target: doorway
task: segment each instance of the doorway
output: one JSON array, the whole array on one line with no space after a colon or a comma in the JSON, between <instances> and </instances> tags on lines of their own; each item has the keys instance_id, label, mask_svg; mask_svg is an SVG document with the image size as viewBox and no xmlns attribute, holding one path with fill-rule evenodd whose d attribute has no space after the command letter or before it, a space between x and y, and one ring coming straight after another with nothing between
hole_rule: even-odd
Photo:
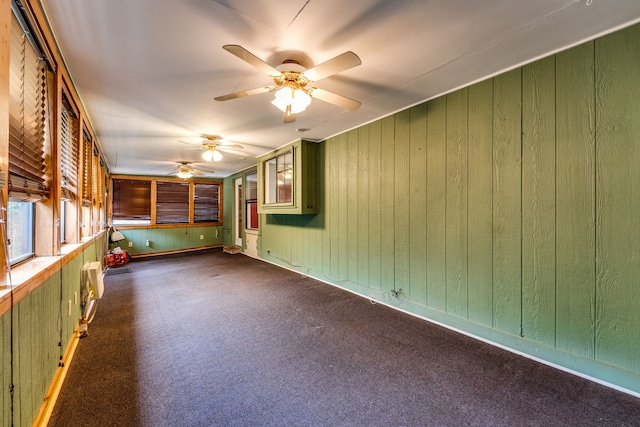
<instances>
[{"instance_id":1,"label":"doorway","mask_svg":"<svg viewBox=\"0 0 640 427\"><path fill-rule=\"evenodd\" d=\"M236 197L235 204L236 209L235 210L235 245L242 247L243 241L243 216L242 209L243 205L242 184L242 177L235 179L235 193Z\"/></svg>"}]
</instances>

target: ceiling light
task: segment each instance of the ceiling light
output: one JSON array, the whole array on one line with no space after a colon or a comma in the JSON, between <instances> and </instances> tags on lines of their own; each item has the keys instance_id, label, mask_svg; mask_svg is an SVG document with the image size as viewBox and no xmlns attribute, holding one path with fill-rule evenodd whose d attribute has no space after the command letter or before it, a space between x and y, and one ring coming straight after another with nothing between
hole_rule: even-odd
<instances>
[{"instance_id":1,"label":"ceiling light","mask_svg":"<svg viewBox=\"0 0 640 427\"><path fill-rule=\"evenodd\" d=\"M296 114L302 112L311 104L311 96L302 89L294 89L288 86L285 86L276 92L275 98L271 103L282 111L287 113L287 107L290 107L290 114Z\"/></svg>"},{"instance_id":2,"label":"ceiling light","mask_svg":"<svg viewBox=\"0 0 640 427\"><path fill-rule=\"evenodd\" d=\"M210 162L215 162L220 161L223 157L221 153L214 148L209 148L203 153L202 157L205 161Z\"/></svg>"}]
</instances>

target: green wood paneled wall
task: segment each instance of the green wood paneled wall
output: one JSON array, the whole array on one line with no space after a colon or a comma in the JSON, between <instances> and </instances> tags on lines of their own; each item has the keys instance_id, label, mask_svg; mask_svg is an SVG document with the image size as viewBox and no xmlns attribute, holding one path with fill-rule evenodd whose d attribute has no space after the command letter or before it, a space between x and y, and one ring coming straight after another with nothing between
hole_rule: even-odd
<instances>
[{"instance_id":1,"label":"green wood paneled wall","mask_svg":"<svg viewBox=\"0 0 640 427\"><path fill-rule=\"evenodd\" d=\"M637 25L514 70L321 142L321 213L314 216L263 215L261 219L260 255L264 258L418 314L571 369L640 393L640 214L640 26Z\"/></svg>"},{"instance_id":2,"label":"green wood paneled wall","mask_svg":"<svg viewBox=\"0 0 640 427\"><path fill-rule=\"evenodd\" d=\"M47 391L51 384L59 364L62 353L70 341L81 314L80 304L73 304L75 291L79 298L81 272L84 262L102 259L103 238L99 238L92 244L86 247L83 253L75 257L15 305L12 310L0 316L0 328L2 339L0 354L2 389L2 397L0 401L0 425L7 426L11 425L12 417L10 387L12 370L14 387L13 410L13 426L31 426L40 408ZM72 301L72 310L69 316L68 301ZM13 358L11 351L11 340L13 336Z\"/></svg>"},{"instance_id":3,"label":"green wood paneled wall","mask_svg":"<svg viewBox=\"0 0 640 427\"><path fill-rule=\"evenodd\" d=\"M159 228L125 229L121 230L126 239L115 244L110 244L110 249L119 246L132 255L152 254L158 252L180 251L180 250L219 245L222 243L222 227L214 226L188 227L178 227L171 228ZM146 240L149 240L149 246L146 246ZM134 245L129 247L129 241Z\"/></svg>"}]
</instances>

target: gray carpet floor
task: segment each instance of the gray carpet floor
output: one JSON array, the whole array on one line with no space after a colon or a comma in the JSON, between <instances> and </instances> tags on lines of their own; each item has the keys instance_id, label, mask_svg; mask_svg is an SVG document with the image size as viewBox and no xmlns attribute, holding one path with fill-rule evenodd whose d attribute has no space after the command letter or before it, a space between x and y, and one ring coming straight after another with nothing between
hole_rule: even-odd
<instances>
[{"instance_id":1,"label":"gray carpet floor","mask_svg":"<svg viewBox=\"0 0 640 427\"><path fill-rule=\"evenodd\" d=\"M223 254L220 249L140 260L129 263L130 273L105 276L105 292L86 338L81 339L51 419L49 426L636 426L640 425L640 399L532 361L295 273L240 255Z\"/></svg>"}]
</instances>

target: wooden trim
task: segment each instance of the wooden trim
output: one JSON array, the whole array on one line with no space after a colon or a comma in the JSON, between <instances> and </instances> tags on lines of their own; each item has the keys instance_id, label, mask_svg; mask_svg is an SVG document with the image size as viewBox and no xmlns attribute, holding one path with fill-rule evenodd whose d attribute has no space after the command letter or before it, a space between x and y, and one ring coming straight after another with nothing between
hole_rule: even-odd
<instances>
[{"instance_id":1,"label":"wooden trim","mask_svg":"<svg viewBox=\"0 0 640 427\"><path fill-rule=\"evenodd\" d=\"M77 326L64 353L61 366L57 370L44 398L41 406L32 425L39 427L41 426L46 427L49 421L62 387L79 341L79 335Z\"/></svg>"},{"instance_id":2,"label":"wooden trim","mask_svg":"<svg viewBox=\"0 0 640 427\"><path fill-rule=\"evenodd\" d=\"M217 244L215 245L206 246L174 250L162 251L150 253L134 254L129 254L133 258L143 258L164 255L176 254L190 252L198 251L202 250L218 248L224 246L221 244Z\"/></svg>"}]
</instances>

